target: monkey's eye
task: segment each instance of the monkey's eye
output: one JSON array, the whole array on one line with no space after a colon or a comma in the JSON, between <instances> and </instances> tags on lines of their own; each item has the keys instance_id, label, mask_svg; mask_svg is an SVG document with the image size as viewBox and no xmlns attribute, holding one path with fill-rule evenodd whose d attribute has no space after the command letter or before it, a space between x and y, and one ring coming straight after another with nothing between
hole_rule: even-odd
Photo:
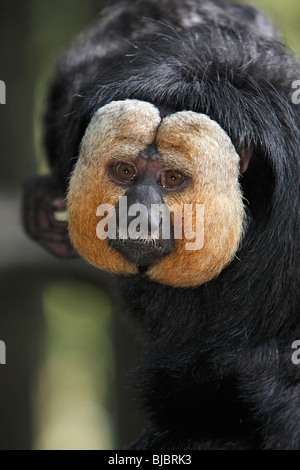
<instances>
[{"instance_id":1,"label":"monkey's eye","mask_svg":"<svg viewBox=\"0 0 300 470\"><path fill-rule=\"evenodd\" d=\"M182 174L177 170L168 170L164 172L163 172L158 182L165 188L168 189L176 189L180 187L184 182L186 178L183 174Z\"/></svg>"},{"instance_id":2,"label":"monkey's eye","mask_svg":"<svg viewBox=\"0 0 300 470\"><path fill-rule=\"evenodd\" d=\"M123 162L113 166L113 173L115 177L119 182L124 183L132 181L136 179L137 173L136 169L134 165L130 163Z\"/></svg>"}]
</instances>

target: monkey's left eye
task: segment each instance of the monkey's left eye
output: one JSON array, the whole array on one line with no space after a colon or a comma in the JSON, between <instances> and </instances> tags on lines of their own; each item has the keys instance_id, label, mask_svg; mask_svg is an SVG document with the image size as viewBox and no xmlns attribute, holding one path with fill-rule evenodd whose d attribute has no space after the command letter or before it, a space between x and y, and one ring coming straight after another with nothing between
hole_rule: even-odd
<instances>
[{"instance_id":1,"label":"monkey's left eye","mask_svg":"<svg viewBox=\"0 0 300 470\"><path fill-rule=\"evenodd\" d=\"M163 172L158 182L165 188L168 189L176 189L180 187L184 182L186 179L184 175L182 174L177 170L168 170L164 172Z\"/></svg>"},{"instance_id":2,"label":"monkey's left eye","mask_svg":"<svg viewBox=\"0 0 300 470\"><path fill-rule=\"evenodd\" d=\"M123 162L113 166L113 173L115 177L119 182L124 183L132 181L136 179L137 173L137 171L134 165L130 163Z\"/></svg>"}]
</instances>

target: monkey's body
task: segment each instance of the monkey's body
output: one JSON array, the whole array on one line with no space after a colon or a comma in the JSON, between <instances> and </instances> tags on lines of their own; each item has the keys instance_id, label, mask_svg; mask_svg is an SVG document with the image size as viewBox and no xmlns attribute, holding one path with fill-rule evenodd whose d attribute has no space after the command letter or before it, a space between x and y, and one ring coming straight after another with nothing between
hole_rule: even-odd
<instances>
[{"instance_id":1,"label":"monkey's body","mask_svg":"<svg viewBox=\"0 0 300 470\"><path fill-rule=\"evenodd\" d=\"M206 282L190 283L191 288L174 287L171 264L169 278L162 283L154 282L145 273L118 278L125 306L144 325L146 344L145 357L137 378L149 416L149 428L132 448L139 449L300 449L300 367L292 363L292 343L300 338L299 299L300 259L299 181L300 169L300 110L291 101L292 82L300 77L300 66L276 39L272 26L263 16L251 8L189 0L123 2L112 8L62 59L50 95L46 123L46 144L53 172L67 192L67 181L79 154L80 143L95 113L109 103L130 99L153 104L163 119L182 111L204 114L217 123L227 134L240 158L241 175L238 182L242 190L246 221L239 248L219 270L221 275ZM82 187L72 176L69 197L72 238L76 248L95 264L96 247L89 258L76 236L83 233L72 218L73 194ZM197 266L196 253L187 267L168 255L160 263L171 259L175 270L192 270ZM74 174L82 175L84 145ZM103 143L99 159L107 150ZM232 175L232 185L238 184Z\"/></svg>"}]
</instances>

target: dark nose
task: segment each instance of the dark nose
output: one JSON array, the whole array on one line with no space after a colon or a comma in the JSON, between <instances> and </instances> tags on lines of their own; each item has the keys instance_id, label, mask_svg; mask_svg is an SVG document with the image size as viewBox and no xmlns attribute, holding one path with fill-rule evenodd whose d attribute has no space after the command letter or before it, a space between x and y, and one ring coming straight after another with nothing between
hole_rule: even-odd
<instances>
[{"instance_id":1,"label":"dark nose","mask_svg":"<svg viewBox=\"0 0 300 470\"><path fill-rule=\"evenodd\" d=\"M141 267L151 266L161 258L171 253L174 245L174 235L169 212L166 205L164 205L161 196L158 191L149 185L142 185L131 189L127 194L126 206L124 198L117 206L117 238L109 241L110 246L120 252L125 258ZM126 239L124 236L124 228L126 232Z\"/></svg>"}]
</instances>

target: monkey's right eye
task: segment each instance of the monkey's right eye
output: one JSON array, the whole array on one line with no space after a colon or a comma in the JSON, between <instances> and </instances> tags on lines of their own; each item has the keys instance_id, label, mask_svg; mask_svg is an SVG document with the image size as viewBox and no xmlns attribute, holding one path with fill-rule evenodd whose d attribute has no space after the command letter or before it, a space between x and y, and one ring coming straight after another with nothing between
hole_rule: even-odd
<instances>
[{"instance_id":1,"label":"monkey's right eye","mask_svg":"<svg viewBox=\"0 0 300 470\"><path fill-rule=\"evenodd\" d=\"M137 175L137 171L134 165L130 163L123 162L116 165L112 167L113 174L116 180L121 183L127 183L132 181L136 179Z\"/></svg>"}]
</instances>

